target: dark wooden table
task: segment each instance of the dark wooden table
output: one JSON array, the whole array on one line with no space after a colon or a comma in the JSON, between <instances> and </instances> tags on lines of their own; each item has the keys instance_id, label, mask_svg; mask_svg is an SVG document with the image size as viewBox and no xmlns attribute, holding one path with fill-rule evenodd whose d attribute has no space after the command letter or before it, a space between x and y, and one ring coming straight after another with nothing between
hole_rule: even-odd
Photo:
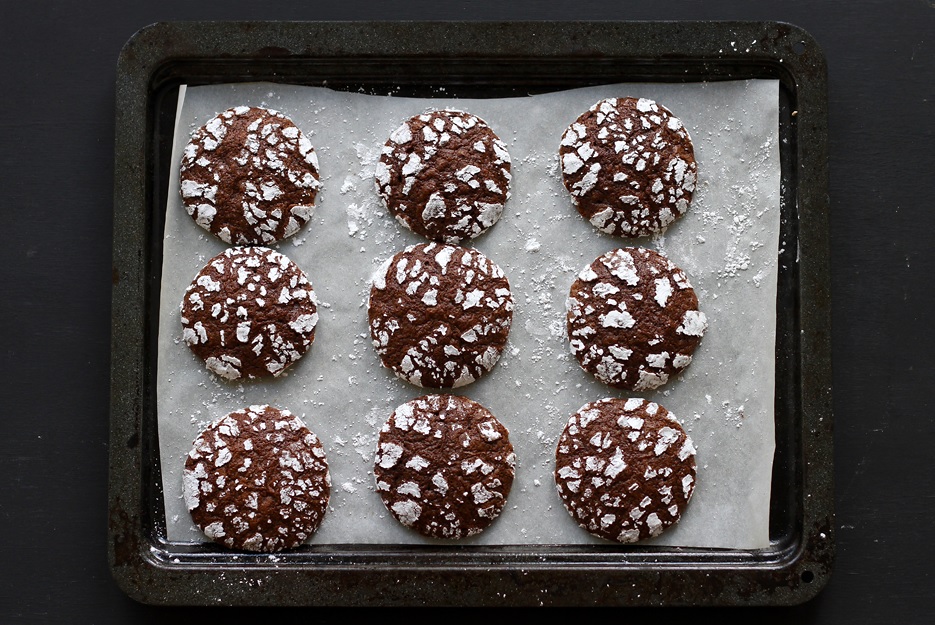
<instances>
[{"instance_id":1,"label":"dark wooden table","mask_svg":"<svg viewBox=\"0 0 935 625\"><path fill-rule=\"evenodd\" d=\"M929 623L935 546L930 525L935 512L935 474L931 462L935 429L929 385L935 383L933 315L935 197L935 44L935 4L931 0L772 2L721 0L706 3L660 0L642 8L597 1L518 0L513 2L413 2L403 6L371 0L301 6L296 3L164 1L149 8L127 6L122 2L71 3L43 1L0 4L0 49L5 81L0 94L0 255L4 290L0 303L6 338L2 352L3 410L0 444L0 534L3 546L0 622L57 623L163 622L176 617L230 618L230 610L145 608L126 598L111 580L106 561L106 516L115 62L122 44L139 28L155 21L209 19L493 19L497 20L638 19L727 19L787 21L807 29L824 49L829 69L834 391L837 561L831 582L815 600L791 609L717 609L717 619L829 623ZM343 618L339 610L294 611L288 618ZM610 618L643 618L646 610L632 610ZM682 608L666 616L697 618Z\"/></svg>"}]
</instances>

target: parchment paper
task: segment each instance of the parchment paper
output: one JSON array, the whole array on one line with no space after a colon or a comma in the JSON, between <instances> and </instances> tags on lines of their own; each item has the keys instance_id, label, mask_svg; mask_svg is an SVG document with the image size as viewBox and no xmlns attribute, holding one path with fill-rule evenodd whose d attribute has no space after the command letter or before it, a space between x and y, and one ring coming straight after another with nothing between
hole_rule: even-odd
<instances>
[{"instance_id":1,"label":"parchment paper","mask_svg":"<svg viewBox=\"0 0 935 625\"><path fill-rule=\"evenodd\" d=\"M697 488L679 523L653 541L658 544L745 549L768 547L768 515L773 449L774 348L779 204L778 82L754 80L710 83L610 85L520 98L476 99L378 97L316 88L261 83L189 87L180 97L167 206L158 346L157 410L168 538L173 541L206 541L192 522L182 499L181 469L195 436L206 423L246 405L268 403L297 413L323 441L334 484L329 509L313 543L431 543L389 516L374 488L371 469L378 430L397 405L427 392L402 381L382 367L369 339L366 306L371 276L380 263L407 245L424 242L391 218L374 190L373 166L387 137L404 119L430 109L452 107L479 115L502 137L512 155L513 193L498 224L471 243L501 266L510 280L516 304L509 344L499 364L482 380L456 390L487 406L509 429L517 459L516 478L505 511L485 532L464 542L471 544L565 544L603 542L579 528L561 504L552 477L556 441L570 415L586 402L609 396L642 396L662 404L680 419L697 447ZM182 341L178 307L185 289L207 260L224 249L223 243L197 226L183 210L178 194L178 165L189 134L223 109L246 104L281 110L308 134L319 156L323 186L313 220L296 236L275 246L306 271L322 303L313 348L279 380L231 384L211 374ZM564 329L565 299L576 272L609 249L639 244L664 253L688 273L710 326L687 371L653 394L625 393L596 382L570 354ZM661 236L631 241L603 235L578 215L561 183L557 154L562 131L598 99L610 96L648 97L662 103L684 122L694 142L699 182L690 210Z\"/></svg>"}]
</instances>

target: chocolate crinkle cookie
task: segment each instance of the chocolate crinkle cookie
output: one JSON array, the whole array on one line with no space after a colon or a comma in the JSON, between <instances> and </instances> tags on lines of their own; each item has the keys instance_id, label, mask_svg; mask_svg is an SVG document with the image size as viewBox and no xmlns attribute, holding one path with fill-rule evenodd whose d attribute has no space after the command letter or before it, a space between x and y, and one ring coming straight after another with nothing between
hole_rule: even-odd
<instances>
[{"instance_id":1,"label":"chocolate crinkle cookie","mask_svg":"<svg viewBox=\"0 0 935 625\"><path fill-rule=\"evenodd\" d=\"M387 508L399 522L423 535L437 538L458 539L478 534L491 524L504 507L514 479L515 457L507 429L483 406L465 397L449 395L427 395L408 402L398 407L380 431L374 469L377 490Z\"/></svg>"},{"instance_id":2,"label":"chocolate crinkle cookie","mask_svg":"<svg viewBox=\"0 0 935 625\"><path fill-rule=\"evenodd\" d=\"M194 522L210 539L231 548L255 552L272 552L296 547L310 538L320 526L329 501L331 482L325 453L321 443L302 421L287 410L261 405L235 411L209 425L197 438L186 459L183 475L184 499Z\"/></svg>"},{"instance_id":3,"label":"chocolate crinkle cookie","mask_svg":"<svg viewBox=\"0 0 935 625\"><path fill-rule=\"evenodd\" d=\"M317 156L307 137L282 113L264 108L240 106L222 112L196 131L184 151L180 175L183 206L196 223L229 244L250 245L274 243L297 233L311 218L317 193L320 187Z\"/></svg>"},{"instance_id":4,"label":"chocolate crinkle cookie","mask_svg":"<svg viewBox=\"0 0 935 625\"><path fill-rule=\"evenodd\" d=\"M280 375L309 349L314 339L318 317L316 296L310 282L300 268L283 254L265 247L228 248L210 260L187 288L181 303L181 318L184 341L196 355L204 360L209 370L226 379L261 378Z\"/></svg>"},{"instance_id":5,"label":"chocolate crinkle cookie","mask_svg":"<svg viewBox=\"0 0 935 625\"><path fill-rule=\"evenodd\" d=\"M623 543L631 543L657 536L678 521L693 492L696 474L695 451L692 442L676 419L662 406L637 398L625 399L609 398L586 404L570 417L558 442L556 453L555 480L558 492L567 510L580 526L596 536Z\"/></svg>"},{"instance_id":6,"label":"chocolate crinkle cookie","mask_svg":"<svg viewBox=\"0 0 935 625\"><path fill-rule=\"evenodd\" d=\"M378 192L393 215L412 231L435 241L454 244L476 237L497 222L510 195L511 161L505 145L485 122L476 116L459 111L441 110L415 116L405 122L392 133L376 166L375 175Z\"/></svg>"},{"instance_id":7,"label":"chocolate crinkle cookie","mask_svg":"<svg viewBox=\"0 0 935 625\"><path fill-rule=\"evenodd\" d=\"M413 245L391 258L378 269L373 280L368 307L371 338L383 364L401 378L420 387L441 388L459 387L472 382L491 370L501 356L509 334L514 303L508 280L498 266L477 250L436 243Z\"/></svg>"},{"instance_id":8,"label":"chocolate crinkle cookie","mask_svg":"<svg viewBox=\"0 0 935 625\"><path fill-rule=\"evenodd\" d=\"M648 98L606 98L598 102L571 124L562 136L560 154L563 181L580 214L601 231L618 236L637 237L662 232L689 208L695 187L697 170L692 142L682 122L663 106Z\"/></svg>"},{"instance_id":9,"label":"chocolate crinkle cookie","mask_svg":"<svg viewBox=\"0 0 935 625\"><path fill-rule=\"evenodd\" d=\"M705 314L699 311L697 297L684 272L659 253L643 248L623 248L607 252L582 270L572 284L567 301L567 330L571 351L582 367L603 383L622 389L641 391L650 390L665 384L672 376L688 366L707 326Z\"/></svg>"}]
</instances>

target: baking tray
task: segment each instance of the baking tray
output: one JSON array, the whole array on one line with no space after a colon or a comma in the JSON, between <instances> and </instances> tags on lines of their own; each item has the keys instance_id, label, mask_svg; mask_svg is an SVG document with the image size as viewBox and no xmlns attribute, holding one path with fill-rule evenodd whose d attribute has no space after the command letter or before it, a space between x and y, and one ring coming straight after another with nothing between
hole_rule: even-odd
<instances>
[{"instance_id":1,"label":"baking tray","mask_svg":"<svg viewBox=\"0 0 935 625\"><path fill-rule=\"evenodd\" d=\"M829 579L834 558L826 64L818 45L806 32L789 24L769 22L573 22L451 23L193 22L155 24L135 34L121 51L117 70L108 554L113 577L129 596L144 603L182 605L524 606L529 605L784 605L800 603L816 595ZM770 509L770 547L756 551L633 545L311 545L275 556L233 553L210 544L194 545L167 542L161 489L155 402L155 349L164 220L174 116L179 85L264 81L321 86L377 94L430 97L443 87L446 97L503 97L622 82L693 82L771 78L780 81L781 220L776 340L775 452Z\"/></svg>"}]
</instances>

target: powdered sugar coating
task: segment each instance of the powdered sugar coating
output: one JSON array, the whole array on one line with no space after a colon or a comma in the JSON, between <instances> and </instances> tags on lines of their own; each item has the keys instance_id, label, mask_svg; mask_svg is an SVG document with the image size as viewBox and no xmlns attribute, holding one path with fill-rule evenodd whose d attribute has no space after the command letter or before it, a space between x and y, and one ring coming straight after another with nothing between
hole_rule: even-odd
<instances>
[{"instance_id":1,"label":"powdered sugar coating","mask_svg":"<svg viewBox=\"0 0 935 625\"><path fill-rule=\"evenodd\" d=\"M196 223L229 244L248 245L273 243L296 234L311 218L320 185L316 153L306 136L282 113L264 108L240 106L222 112L195 131L183 154L180 177L183 206Z\"/></svg>"},{"instance_id":2,"label":"powdered sugar coating","mask_svg":"<svg viewBox=\"0 0 935 625\"><path fill-rule=\"evenodd\" d=\"M498 266L477 250L435 243L410 246L382 266L374 277L368 307L371 337L383 364L403 379L420 387L439 388L456 388L470 383L490 371L500 358L509 333L514 303L508 280Z\"/></svg>"},{"instance_id":3,"label":"powdered sugar coating","mask_svg":"<svg viewBox=\"0 0 935 625\"><path fill-rule=\"evenodd\" d=\"M387 207L401 223L413 231L435 241L456 244L479 235L499 221L505 202L510 198L511 160L505 145L484 121L472 114L451 110L430 112L412 117L394 131L387 142L375 170L377 190Z\"/></svg>"},{"instance_id":4,"label":"powdered sugar coating","mask_svg":"<svg viewBox=\"0 0 935 625\"><path fill-rule=\"evenodd\" d=\"M566 303L567 330L571 352L583 367L602 382L617 388L640 391L650 390L662 385L687 366L707 327L706 317L698 308L698 300L684 272L659 253L643 248L622 248L607 252L582 270L572 285Z\"/></svg>"},{"instance_id":5,"label":"powdered sugar coating","mask_svg":"<svg viewBox=\"0 0 935 625\"><path fill-rule=\"evenodd\" d=\"M257 552L272 552L296 547L311 537L321 524L329 501L331 482L325 452L318 438L293 413L266 405L259 405L235 411L209 425L196 439L186 459L183 475L184 498L193 520L209 538L228 547Z\"/></svg>"},{"instance_id":6,"label":"powdered sugar coating","mask_svg":"<svg viewBox=\"0 0 935 625\"><path fill-rule=\"evenodd\" d=\"M570 417L558 442L555 459L555 483L565 507L579 525L596 536L624 543L630 543L656 536L678 521L693 492L696 478L695 450L691 440L673 415L660 405L637 398L624 399L608 398L586 404Z\"/></svg>"},{"instance_id":7,"label":"powdered sugar coating","mask_svg":"<svg viewBox=\"0 0 935 625\"><path fill-rule=\"evenodd\" d=\"M424 535L437 538L458 539L478 534L497 518L505 505L512 485L515 469L515 456L507 429L483 406L465 397L450 395L425 395L399 406L381 428L374 463L376 488L387 508L400 523Z\"/></svg>"},{"instance_id":8,"label":"powdered sugar coating","mask_svg":"<svg viewBox=\"0 0 935 625\"><path fill-rule=\"evenodd\" d=\"M618 236L639 237L663 231L688 209L695 188L697 171L692 142L682 122L663 106L646 98L608 98L598 102L568 127L563 135L559 152L564 183L580 213L601 231Z\"/></svg>"},{"instance_id":9,"label":"powdered sugar coating","mask_svg":"<svg viewBox=\"0 0 935 625\"><path fill-rule=\"evenodd\" d=\"M265 247L228 248L210 260L187 288L181 303L182 338L195 354L204 360L208 369L225 379L260 378L280 375L306 352L312 344L318 319L316 294L304 272L285 255Z\"/></svg>"}]
</instances>

